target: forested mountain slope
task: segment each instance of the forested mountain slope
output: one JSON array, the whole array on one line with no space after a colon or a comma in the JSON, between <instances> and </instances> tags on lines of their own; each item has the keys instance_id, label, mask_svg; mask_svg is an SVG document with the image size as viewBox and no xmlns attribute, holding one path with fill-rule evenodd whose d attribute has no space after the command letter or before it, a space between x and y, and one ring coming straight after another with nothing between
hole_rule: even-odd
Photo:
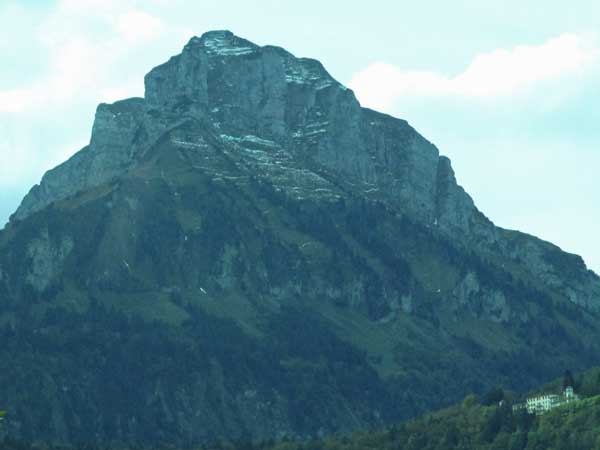
<instances>
[{"instance_id":1,"label":"forested mountain slope","mask_svg":"<svg viewBox=\"0 0 600 450\"><path fill-rule=\"evenodd\" d=\"M5 429L13 436L54 441L191 445L223 438L309 437L324 433L384 426L455 402L470 392L482 393L498 383L522 392L561 373L566 366L578 370L600 363L600 279L580 259L529 235L494 227L457 183L448 159L404 121L361 107L352 92L334 80L316 60L295 57L279 47L261 47L222 30L191 39L182 52L146 75L146 97L99 105L89 146L50 172L31 191L0 236L0 405L9 411Z\"/></svg>"}]
</instances>

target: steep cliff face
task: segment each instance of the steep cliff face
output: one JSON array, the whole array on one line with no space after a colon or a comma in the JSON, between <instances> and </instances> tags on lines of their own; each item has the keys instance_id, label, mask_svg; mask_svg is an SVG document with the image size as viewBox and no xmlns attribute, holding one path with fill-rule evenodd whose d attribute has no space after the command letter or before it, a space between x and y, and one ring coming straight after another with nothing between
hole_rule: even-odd
<instances>
[{"instance_id":1,"label":"steep cliff face","mask_svg":"<svg viewBox=\"0 0 600 450\"><path fill-rule=\"evenodd\" d=\"M472 200L457 183L449 160L405 122L361 107L352 92L333 79L318 61L295 57L281 48L269 46L260 47L227 31L215 31L191 39L182 52L146 75L146 99L133 99L98 107L90 144L68 162L45 175L40 186L34 187L15 214L15 219L21 219L57 200L65 198L83 189L99 185L126 172L167 130L193 118L210 124L211 132L231 140L264 140L283 150L287 157L301 163L314 163L315 167L325 169L356 188L388 203L417 221L437 227L443 233L483 252L499 253L521 264L534 275L549 281L575 302L589 307L600 308L598 279L586 270L582 262L573 260L578 265L581 279L576 284L568 283L561 274L563 268L550 257L557 250L537 240L522 238L527 245L511 245L506 233L499 230L476 209Z\"/></svg>"},{"instance_id":2,"label":"steep cliff face","mask_svg":"<svg viewBox=\"0 0 600 450\"><path fill-rule=\"evenodd\" d=\"M66 198L87 188L97 186L114 177L123 174L133 162L139 147L146 145L144 123L146 104L143 99L129 99L111 105L101 104L97 109L90 144L76 154L66 162L45 174L40 185L35 186L25 198L14 215L14 219L20 220L58 200Z\"/></svg>"},{"instance_id":3,"label":"steep cliff face","mask_svg":"<svg viewBox=\"0 0 600 450\"><path fill-rule=\"evenodd\" d=\"M49 173L33 188L0 236L0 330L6 343L0 361L13 358L0 372L0 401L17 412L8 424L15 434L79 441L92 434L98 441L195 443L223 437L308 435L387 423L454 401L472 390L481 391L499 382L521 390L563 371L599 362L600 281L580 259L534 237L494 227L457 183L449 160L404 121L361 107L352 92L333 79L317 60L297 58L279 47L260 47L223 30L192 38L182 52L146 75L146 97L98 106L89 146ZM43 379L31 389L25 380Z\"/></svg>"},{"instance_id":4,"label":"steep cliff face","mask_svg":"<svg viewBox=\"0 0 600 450\"><path fill-rule=\"evenodd\" d=\"M64 198L86 187L95 186L127 170L134 159L135 144L142 148L149 148L165 129L176 125L187 118L209 121L215 133L236 138L251 136L273 142L286 150L295 159L315 162L368 188L374 185L390 199L420 219L432 221L436 215L438 150L403 121L361 108L353 93L332 78L318 61L296 58L284 50L276 47L259 47L228 32L212 32L190 41L181 54L151 71L146 77L146 99L132 99L112 105L100 105L97 112L90 145L85 154L48 174L40 185L45 196L28 196L15 218L23 218L55 200ZM78 183L66 183L62 176L71 172L83 180Z\"/></svg>"}]
</instances>

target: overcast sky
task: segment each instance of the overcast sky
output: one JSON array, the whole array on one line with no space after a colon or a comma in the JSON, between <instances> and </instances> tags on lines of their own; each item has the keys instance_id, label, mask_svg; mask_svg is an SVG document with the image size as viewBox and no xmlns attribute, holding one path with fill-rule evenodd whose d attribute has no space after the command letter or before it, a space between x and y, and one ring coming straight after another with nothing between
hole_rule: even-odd
<instances>
[{"instance_id":1,"label":"overcast sky","mask_svg":"<svg viewBox=\"0 0 600 450\"><path fill-rule=\"evenodd\" d=\"M600 151L600 45L596 30L600 30L600 1L563 2L507 0L501 2L463 1L304 1L62 0L0 0L0 225L5 223L29 188L39 181L45 171L61 162L88 142L96 104L143 94L143 74L180 51L190 37L212 29L226 29L257 43L283 46L296 55L319 58L333 76L354 90L362 104L406 119L452 160L458 179L486 215L500 226L522 230L558 244L565 250L583 255L589 267L600 273L600 246L595 228L600 221L599 189Z\"/></svg>"}]
</instances>

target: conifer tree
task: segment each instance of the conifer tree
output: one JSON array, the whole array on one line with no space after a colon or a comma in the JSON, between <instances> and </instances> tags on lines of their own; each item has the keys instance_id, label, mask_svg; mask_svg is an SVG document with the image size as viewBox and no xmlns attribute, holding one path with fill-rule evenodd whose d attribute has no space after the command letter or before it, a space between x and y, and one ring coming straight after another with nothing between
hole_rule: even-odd
<instances>
[{"instance_id":1,"label":"conifer tree","mask_svg":"<svg viewBox=\"0 0 600 450\"><path fill-rule=\"evenodd\" d=\"M575 385L574 379L572 374L570 370L566 370L563 379L563 390L567 388L568 387L574 387Z\"/></svg>"}]
</instances>

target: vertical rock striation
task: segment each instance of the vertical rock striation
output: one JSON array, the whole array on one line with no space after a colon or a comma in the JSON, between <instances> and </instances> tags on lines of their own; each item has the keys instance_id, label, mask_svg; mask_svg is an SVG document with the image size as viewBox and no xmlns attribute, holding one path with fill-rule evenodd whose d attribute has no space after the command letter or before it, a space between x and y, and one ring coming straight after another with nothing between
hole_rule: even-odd
<instances>
[{"instance_id":1,"label":"vertical rock striation","mask_svg":"<svg viewBox=\"0 0 600 450\"><path fill-rule=\"evenodd\" d=\"M495 227L458 183L450 161L405 121L360 106L352 91L335 81L317 60L296 57L280 47L258 46L227 31L214 31L191 39L180 54L146 74L145 96L98 106L89 145L44 176L23 201L0 236L0 362L0 401L18 417L6 425L15 436L56 441L185 446L250 436L259 439L286 436L304 438L324 433L383 426L454 402L471 392L482 393L499 384L518 390L536 385L570 368L576 370L600 363L600 278L586 268L582 259L527 234Z\"/></svg>"},{"instance_id":2,"label":"vertical rock striation","mask_svg":"<svg viewBox=\"0 0 600 450\"><path fill-rule=\"evenodd\" d=\"M526 262L525 268L568 294L573 302L598 309L598 281L580 261L575 261L584 282L574 286L563 286L560 264L550 256L560 250L538 239L518 238L527 245L512 245L512 233L497 228L476 208L471 198L457 183L449 159L440 155L437 149L404 121L361 107L352 92L332 78L318 61L294 56L282 48L270 46L258 46L227 31L213 31L191 39L180 54L152 70L145 78L145 98L125 100L112 105L100 104L96 114L90 144L65 163L47 173L25 198L12 219L20 220L54 202L68 197L84 189L99 185L128 171L155 144L162 134L188 120L200 120L217 136L242 139L248 136L274 143L307 169L326 172L370 195L384 201L415 221L433 227L468 248L477 248L479 252L494 254L498 252L516 262Z\"/></svg>"}]
</instances>

